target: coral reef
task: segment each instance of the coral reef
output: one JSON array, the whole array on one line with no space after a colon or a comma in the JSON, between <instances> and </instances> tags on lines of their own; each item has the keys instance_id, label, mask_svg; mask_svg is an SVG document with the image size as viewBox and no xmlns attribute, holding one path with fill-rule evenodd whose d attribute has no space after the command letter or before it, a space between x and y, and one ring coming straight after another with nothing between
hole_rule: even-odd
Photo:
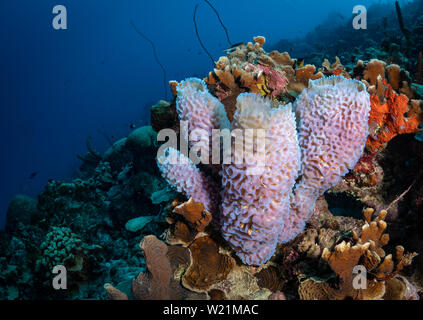
<instances>
[{"instance_id":1,"label":"coral reef","mask_svg":"<svg viewBox=\"0 0 423 320\"><path fill-rule=\"evenodd\" d=\"M319 203L320 212L313 226L306 230L298 241L279 247L278 252L269 263L258 268L236 263L224 243L214 239L215 231L209 230L205 234L201 234L192 242L183 246L167 245L152 236L145 237L141 244L147 259L148 271L139 275L132 281L132 290L120 291L107 283L105 287L111 299L150 299L158 292L155 298L162 299L170 296L174 299L278 299L287 300L296 296L302 299L359 299L412 300L419 299L416 286L400 273L409 266L417 253L405 253L403 246L396 246L394 255L386 254L383 248L388 245L389 237L385 232L387 227L385 220L387 212L383 211L373 217L374 209L367 209L363 211L364 221L332 216L323 203ZM353 268L358 265L364 266L368 272L366 277L367 285L366 289L353 289L354 275ZM193 206L191 200L183 205ZM297 277L296 285L291 279ZM151 255L153 249L155 254Z\"/></svg>"},{"instance_id":2,"label":"coral reef","mask_svg":"<svg viewBox=\"0 0 423 320\"><path fill-rule=\"evenodd\" d=\"M404 249L401 245L396 247L395 256L386 255L382 247L388 244L389 238L388 234L383 233L387 226L384 220L388 212L382 211L372 220L373 209L368 209L364 211L365 223L362 228L360 237L353 230L352 234L353 240L350 242L343 241L335 246L332 251L325 247L321 256L327 262L339 281L338 285L327 282L319 282L310 278L302 281L299 287L299 294L301 299L312 300L321 300L328 299L343 300L347 298L351 298L357 300L367 300L390 299L396 298L397 300L413 298L405 294L405 290L407 283L400 277L396 277L399 272L405 267L411 264L412 260L418 254L412 253L404 254ZM354 268L359 265L364 266L368 276L366 279L367 283L363 286L357 285L354 287Z\"/></svg>"},{"instance_id":3,"label":"coral reef","mask_svg":"<svg viewBox=\"0 0 423 320\"><path fill-rule=\"evenodd\" d=\"M320 25L303 37L287 40L283 39L269 48L272 50L289 51L293 56L305 58L308 63L319 65L324 59L333 60L337 56L345 63L346 68L352 70L353 64L359 60L368 61L375 58L383 60L388 64L395 63L414 73L418 62L418 55L422 50L422 23L421 12L423 8L423 3L419 0L401 4L402 25L410 32L404 33L397 15L397 9L393 2L376 3L367 7L367 28L362 32L357 32L351 26L351 19L342 19L340 14L335 12L329 13L327 18Z\"/></svg>"},{"instance_id":4,"label":"coral reef","mask_svg":"<svg viewBox=\"0 0 423 320\"><path fill-rule=\"evenodd\" d=\"M290 104L273 108L271 100L266 100L253 93L243 93L237 97L236 109L231 125L229 125L222 106L215 98L205 91L205 84L197 79L189 79L178 85L177 108L179 119L188 122L188 128L195 131L200 128L206 132L198 142L197 148L208 155L212 129L226 129L230 127L243 133L247 130L258 129L265 130L266 146L262 167L254 159L236 160L239 155L236 144L232 145L232 156L231 163L222 165L222 196L221 225L223 237L230 242L237 254L245 263L259 265L265 263L273 254L277 244L289 241L302 231L306 222L312 214L315 200L330 187L336 185L349 169L353 168L363 150L368 128L368 117L370 103L364 85L354 80L346 80L342 76L321 80L310 81L310 86L298 97L295 106L300 122L300 141L297 140L296 123ZM168 148L157 160L163 175L171 185L195 200L201 202L213 213L217 214L216 200L208 198L216 193L217 187L195 167L193 162L173 148ZM295 205L291 205L292 190L299 173L302 160L302 176L295 189ZM245 150L259 150L253 139L251 145L244 145ZM316 147L325 143L323 148ZM320 106L324 100L324 109ZM300 161L300 149L303 154ZM208 156L203 163L208 163Z\"/></svg>"},{"instance_id":5,"label":"coral reef","mask_svg":"<svg viewBox=\"0 0 423 320\"><path fill-rule=\"evenodd\" d=\"M203 80L194 78L169 82L173 97L169 102L161 100L151 108L151 126L139 127L115 142L103 154L94 149L89 136L86 145L89 153L77 157L83 161L76 178L62 181L50 180L36 200L20 194L10 202L5 232L0 231L0 299L202 299L259 299L282 300L304 299L417 300L423 294L422 215L423 197L421 125L423 121L421 74L421 19L412 19L417 3L402 6L403 29L383 31L378 20L369 14L369 29L360 40L340 25L335 37L322 25L301 44L304 54L294 47L293 59L287 52L265 51L266 38L260 36L247 43L232 46ZM215 129L231 129L231 158L221 148L218 157L209 156L217 140L212 136ZM69 272L69 290L60 292L51 288L52 267L64 264ZM173 129L187 149L166 146L157 141L157 132L163 129ZM246 139L246 161L237 164L236 131L252 131L252 140ZM356 274L353 268L359 265L366 268L365 288L355 289ZM387 19L398 19L394 8L387 13ZM264 149L260 142L260 128L265 132ZM261 166L259 155L264 151L265 166ZM291 48L290 42L283 42L283 51ZM340 36L352 36L347 44Z\"/></svg>"},{"instance_id":6,"label":"coral reef","mask_svg":"<svg viewBox=\"0 0 423 320\"><path fill-rule=\"evenodd\" d=\"M158 157L158 165L165 179L180 192L181 192L194 199L194 201L202 203L209 210L215 211L217 204L217 194L216 187L212 180L201 172L199 170L189 158L182 154L177 150L171 147L164 149L162 156Z\"/></svg>"},{"instance_id":7,"label":"coral reef","mask_svg":"<svg viewBox=\"0 0 423 320\"><path fill-rule=\"evenodd\" d=\"M151 118L151 126L154 131L159 132L160 130L172 127L175 120L175 114L171 108L171 105L168 101L160 100L156 105L152 106L150 110ZM173 94L176 95L176 90Z\"/></svg>"},{"instance_id":8,"label":"coral reef","mask_svg":"<svg viewBox=\"0 0 423 320\"><path fill-rule=\"evenodd\" d=\"M233 121L233 128L242 130L256 128L266 130L266 146L264 162L261 168L259 163L246 161L238 164L236 160L237 154L236 145L232 145L232 163L223 165L222 180L223 191L221 224L224 238L230 242L239 257L248 264L262 264L271 257L281 234L289 234L292 223L289 217L289 206L292 190L300 168L300 153L295 129L296 125L294 116L291 110L291 105L272 109L271 102L258 97L252 94L243 94L237 98L237 109ZM252 150L258 146L251 146ZM245 150L250 147L246 144Z\"/></svg>"},{"instance_id":9,"label":"coral reef","mask_svg":"<svg viewBox=\"0 0 423 320\"><path fill-rule=\"evenodd\" d=\"M229 120L232 121L234 112L235 102L238 95L244 92L249 92L268 97L286 99L292 99L292 94L296 94L308 85L308 79L315 79L323 76L323 74L313 75L315 70L311 71L311 74L299 71L296 78L294 67L295 61L291 59L288 53L280 53L276 51L270 53L266 53L263 48L265 41L265 37L255 37L253 43L242 44L235 46L229 50L227 56L221 57L216 63L216 68L204 79L207 83L210 91L221 100L225 107Z\"/></svg>"},{"instance_id":10,"label":"coral reef","mask_svg":"<svg viewBox=\"0 0 423 320\"><path fill-rule=\"evenodd\" d=\"M319 79L324 76L336 76L341 75L347 78L361 80L363 84L352 81L352 87L356 88L356 101L364 101L364 103L357 103L357 113L358 119L342 125L337 137L331 140L324 134L321 141L339 143L336 147L328 147L334 150L352 145L350 143L340 142L339 137L340 133L351 132L343 139L350 139L357 148L352 153L339 150L338 157L343 160L343 156L347 155L349 161L340 160L341 164L337 167L339 171L334 170L333 180L329 179L333 173L323 174L327 179L312 181L313 174L304 174L308 166L303 164L309 152L303 152L302 157L303 167L300 174L305 176L310 181L310 186L306 187L307 192L296 192L301 184L307 185L303 178L297 179L297 186L293 195L295 200L290 205L291 212L299 211L308 212L307 217L302 221L306 222L314 212L314 215L307 225L308 229L294 240L279 248L270 261L271 267L264 265L256 275L260 280L260 285L271 289L273 293L269 298L290 298L297 296L305 298L308 294L290 291L289 287L293 284L289 277L304 272L300 270L310 269L299 258L305 256L312 264L324 254L323 258L329 261L334 261L331 254L330 248L336 248L334 252L343 251L353 254L358 258L357 263L365 255L374 257L379 253L382 263L374 266L369 270L379 271L377 280L370 276L369 290L358 294L347 291L352 288L339 290L333 282L333 276L329 275L328 279L332 279L327 283L321 280L317 282L323 284L324 290L319 293L315 292L316 296L307 296L312 299L321 298L335 298L342 299L350 297L364 299L382 298L387 299L417 299L416 288L405 277L398 275L403 266L411 263L413 255L402 255L400 248L393 259L388 255L387 262L383 262L386 257L382 254L381 247L384 243L375 239L354 239L345 235L358 234L361 229L360 224L351 218L346 220L341 217L333 217L326 206L321 207L319 198L326 191L330 194L340 194L345 193L366 205L371 205L381 209L385 203L385 208L389 207L385 202L382 190L385 190L384 179L389 176L390 172L385 173L386 167L383 162L385 154L381 152L388 142L398 135L417 131L417 125L422 121L420 117L421 111L421 102L413 99L420 96L410 89L417 86L411 84L408 74L400 66L375 59L369 62L360 60L354 68L343 66L340 59L336 57L335 62L331 64L328 60L323 62L323 67L319 69L319 73L315 75L316 67L312 65L303 66L297 64L296 60L291 59L288 54L280 54L275 51L268 55L262 48L265 39L259 37L254 43L242 44L229 50L227 57L221 57L216 63L216 68L205 80L211 93L218 97L224 105L228 118L232 124L232 128L237 128L238 119L243 112L242 101L247 99L242 92L250 92L257 95L254 99L258 101L258 96L265 96L273 99L271 104L263 104L260 108L264 114L262 118L254 116L253 112L245 112L255 120L244 120L244 126L254 128L261 126L267 128L262 124L268 118L266 108L270 108L275 114L279 103L285 104L291 101L295 101L295 109L300 120L300 141L301 151L306 150L308 146L314 144L301 140L301 119L308 116L301 113L301 96L312 99L313 94L307 92L310 79L310 87L313 91L313 80ZM198 235L202 236L202 233L192 232L195 228L179 221L172 221L173 234L172 241L180 235L189 235L186 240L178 243L188 246L195 242ZM286 77L287 83L283 85L285 89L281 90L276 94L272 94L273 90L269 90L265 70L272 69L281 70L284 65L282 76ZM240 234L245 234L246 238L240 238L239 245L231 239L228 240L232 250L238 251L237 255L242 256L249 240L255 229L244 225L245 230L235 231ZM327 105L331 105L330 99L337 94L328 94L328 98L323 98L318 95L325 91L328 83L335 86L339 78L334 78L334 80L326 79L314 81L316 85L323 84L324 89L315 88L317 92L316 104L323 100ZM225 239L225 230L224 223L226 216L214 213L212 223L220 229ZM381 104L388 104L388 99L403 99L401 107L393 104L389 110L384 109L384 115L379 115ZM223 299L229 296L220 289L213 289L209 291L210 298L216 298ZM308 206L308 210L302 209L298 210L295 206L304 206L307 202L299 196L306 193L312 194L311 189L317 192L312 196L306 195L311 199ZM323 162L319 165L308 165L309 170L316 170L313 168L321 168L315 172L321 172L327 162L319 153L316 159ZM241 196L235 202L232 208L228 211L233 219L238 201L246 201L248 192L241 192ZM385 140L377 136L382 132L387 132L389 126L395 126L396 129L391 128L391 136ZM312 279L306 278L304 286L312 287L318 277ZM310 137L310 126L305 124L303 128L304 137ZM302 102L302 104L310 109L303 108L314 116L310 103ZM265 261L268 259L255 258L249 261L244 257L242 262ZM368 136L367 127L374 131L377 123L376 134ZM379 145L375 148L369 140L373 138ZM391 258L395 262L392 267L386 268ZM222 182L224 200L225 198L225 187L228 182ZM345 110L347 114L352 104L347 102ZM215 234L216 230L206 228L205 232ZM389 205L391 207L401 199L402 195ZM281 292L282 287L287 287L288 295ZM289 279L280 280L278 275L282 274ZM277 263L276 269L272 269L275 262L284 264L280 267ZM338 114L335 111L334 116L329 116L328 119L337 118ZM241 189L237 187L233 193L237 194ZM366 222L369 226L374 226L370 220ZM186 232L173 232L183 228ZM307 121L314 123L322 118ZM396 214L396 206L393 210L392 216ZM287 121L278 121L279 126ZM215 284L212 288L217 288L220 284ZM351 97L351 93L346 93L345 96ZM225 177L225 164L222 173ZM378 106L374 103L380 98ZM372 245L364 244L370 240ZM224 244L222 250L228 250ZM229 279L234 271L227 275ZM343 102L342 98L334 100ZM334 108L339 112L342 108ZM328 180L327 185L321 183ZM369 117L361 116L368 113ZM345 120L345 115L339 117ZM382 211L381 220L382 216L387 214ZM301 275L301 285L304 279ZM365 111L358 111L363 107ZM330 127L337 128L336 124ZM332 267L336 269L334 265L328 264ZM408 126L413 127L409 131ZM282 273L274 270L282 270ZM266 213L270 212L267 207ZM236 176L234 172L231 176ZM378 243L373 246L373 242ZM326 273L331 272L326 269ZM338 270L334 270L336 275ZM306 241L308 234L309 240ZM366 150L363 149L366 144ZM302 230L301 226L298 231ZM261 72L257 72L258 68Z\"/></svg>"},{"instance_id":11,"label":"coral reef","mask_svg":"<svg viewBox=\"0 0 423 320\"><path fill-rule=\"evenodd\" d=\"M104 286L111 299L166 299L267 299L271 293L268 289L258 286L258 280L252 271L245 267L236 266L234 259L225 252L220 253L220 248L216 242L208 236L199 237L188 248L179 246L167 245L153 236L146 236L141 243L147 261L148 271L141 273L133 280L131 289L126 292L119 290L110 284Z\"/></svg>"},{"instance_id":12,"label":"coral reef","mask_svg":"<svg viewBox=\"0 0 423 320\"><path fill-rule=\"evenodd\" d=\"M371 130L366 146L372 151L375 149L382 147L393 138L399 134L414 133L418 132L418 125L423 122L422 112L419 107L415 109L414 114L410 112L408 104L409 104L409 100L405 94L397 94L395 91L388 87L385 92L384 97L385 103L381 102L379 97L375 93L371 97L371 110L369 122Z\"/></svg>"},{"instance_id":13,"label":"coral reef","mask_svg":"<svg viewBox=\"0 0 423 320\"><path fill-rule=\"evenodd\" d=\"M234 264L235 264L232 258L224 254L220 254L218 245L208 236L198 237L189 247L191 255L191 262L182 280L184 287L196 291L203 292L208 289L214 284L217 283L226 278L233 268Z\"/></svg>"},{"instance_id":14,"label":"coral reef","mask_svg":"<svg viewBox=\"0 0 423 320\"><path fill-rule=\"evenodd\" d=\"M4 230L12 231L16 229L19 223L28 224L37 216L37 201L34 199L24 195L16 195L10 202L6 215L6 219L7 223Z\"/></svg>"},{"instance_id":15,"label":"coral reef","mask_svg":"<svg viewBox=\"0 0 423 320\"><path fill-rule=\"evenodd\" d=\"M143 270L145 264L143 258L137 255L136 245L140 235L163 232L159 224L167 225L163 216L163 205L172 201L175 195L160 176L155 164L155 157L157 150L155 133L149 126L132 131L132 136L117 141L103 154L96 152L98 156L97 162L89 165L84 160L81 166L78 178L62 181L50 180L36 200L19 194L10 203L7 220L7 229L5 233L0 232L0 299L83 299L92 298L103 299L108 297L102 289L104 282L128 283ZM52 289L51 284L53 276L52 267L59 264L66 266L68 271L68 284L69 290L59 291ZM134 223L134 222L149 219L143 225ZM124 228L128 223L130 231Z\"/></svg>"},{"instance_id":16,"label":"coral reef","mask_svg":"<svg viewBox=\"0 0 423 320\"><path fill-rule=\"evenodd\" d=\"M178 277L180 277L180 268L186 267L189 263L190 257L187 249L180 247L172 246L168 246L153 235L145 237L139 245L144 252L148 270L139 274L132 280L131 292L126 293L121 291L109 284L104 286L110 298L116 300L126 300L130 297L136 300L140 300L151 299L155 300L172 299L205 299L204 295L191 292L181 286Z\"/></svg>"},{"instance_id":17,"label":"coral reef","mask_svg":"<svg viewBox=\"0 0 423 320\"><path fill-rule=\"evenodd\" d=\"M42 254L43 258L40 260L40 264L44 266L50 271L56 265L63 264L70 268L70 270L82 270L83 259L81 253L83 249L82 240L68 228L64 227L61 228L57 227L52 227L50 232L47 233L45 241L40 246L41 250L43 250Z\"/></svg>"},{"instance_id":18,"label":"coral reef","mask_svg":"<svg viewBox=\"0 0 423 320\"><path fill-rule=\"evenodd\" d=\"M166 233L166 243L174 245L178 244L187 245L192 243L194 239L202 234L209 225L212 220L212 214L204 208L203 204L198 202L194 202L192 198L185 202L175 199L167 209L168 213L166 219L170 226Z\"/></svg>"},{"instance_id":19,"label":"coral reef","mask_svg":"<svg viewBox=\"0 0 423 320\"><path fill-rule=\"evenodd\" d=\"M296 109L300 116L299 139L302 152L302 160L303 164L302 177L296 187L295 201L299 216L305 221L309 219L313 212L314 203L326 190L340 182L342 178L350 169L354 168L362 153L368 132L368 116L370 109L369 97L363 84L356 81L330 77L322 80L310 81L310 86L296 100Z\"/></svg>"}]
</instances>

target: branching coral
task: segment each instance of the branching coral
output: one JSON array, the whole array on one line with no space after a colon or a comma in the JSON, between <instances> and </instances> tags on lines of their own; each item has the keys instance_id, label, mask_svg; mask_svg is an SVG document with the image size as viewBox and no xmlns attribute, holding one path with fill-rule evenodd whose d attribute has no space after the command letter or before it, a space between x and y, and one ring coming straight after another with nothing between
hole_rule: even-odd
<instances>
[{"instance_id":1,"label":"branching coral","mask_svg":"<svg viewBox=\"0 0 423 320\"><path fill-rule=\"evenodd\" d=\"M216 67L212 73L211 71L205 80L218 98L224 103L230 119L232 119L232 112L230 112L230 102L235 100L238 95L243 92L250 92L274 98L281 94L285 94L288 83L287 73L294 74L292 67L294 62L287 53L280 54L276 50L268 55L262 48L265 42L265 37L254 37L254 43L241 44L232 48L228 51L227 57L221 57L216 63Z\"/></svg>"},{"instance_id":2,"label":"branching coral","mask_svg":"<svg viewBox=\"0 0 423 320\"><path fill-rule=\"evenodd\" d=\"M376 85L377 83L377 78L380 76L385 79L385 69L386 63L383 61L375 59L372 59L366 66L364 73L363 79L367 81L371 85Z\"/></svg>"},{"instance_id":3,"label":"branching coral","mask_svg":"<svg viewBox=\"0 0 423 320\"><path fill-rule=\"evenodd\" d=\"M331 75L337 76L342 75L347 78L350 78L350 75L346 72L345 68L338 57L336 57L335 63L331 64L326 58L323 63L322 66L324 67L318 70L327 76L333 76Z\"/></svg>"},{"instance_id":4,"label":"branching coral","mask_svg":"<svg viewBox=\"0 0 423 320\"><path fill-rule=\"evenodd\" d=\"M297 81L289 81L288 89L290 89L296 92L297 93L301 93L304 89L308 87L308 84L310 80L315 80L323 78L324 76L322 72L315 73L317 68L313 65L307 65L297 69L295 72L295 80Z\"/></svg>"},{"instance_id":5,"label":"branching coral","mask_svg":"<svg viewBox=\"0 0 423 320\"><path fill-rule=\"evenodd\" d=\"M92 147L91 142L91 136L88 136L86 140L86 145L87 149L89 152L84 156L78 154L77 157L81 160L86 163L90 163L96 165L98 165L103 158L103 156L97 151Z\"/></svg>"},{"instance_id":6,"label":"branching coral","mask_svg":"<svg viewBox=\"0 0 423 320\"><path fill-rule=\"evenodd\" d=\"M387 212L383 210L376 217L372 219L374 209L366 209L363 214L365 222L360 235L352 231L353 238L350 242L343 241L332 249L325 248L322 254L322 258L328 263L330 267L337 276L338 284L332 284L328 282L317 282L312 279L307 279L300 284L299 291L301 299L335 299L339 300L350 298L361 300L374 300L392 297L394 296L393 290L402 284L396 283L402 279L396 276L404 267L409 265L417 254L413 253L404 254L404 248L397 245L395 255L386 255L382 247L388 243L389 239L389 235L384 233L387 226L385 220ZM367 282L365 288L354 288L354 277L353 268L359 265L364 266L367 273ZM400 299L405 299L405 289L404 294L399 297L395 294Z\"/></svg>"},{"instance_id":7,"label":"branching coral","mask_svg":"<svg viewBox=\"0 0 423 320\"><path fill-rule=\"evenodd\" d=\"M68 228L64 227L52 227L50 232L47 233L45 241L41 244L41 248L43 251L43 257L40 262L49 270L52 270L55 265L64 264L71 270L78 270L82 269L84 250L84 246L81 239Z\"/></svg>"}]
</instances>

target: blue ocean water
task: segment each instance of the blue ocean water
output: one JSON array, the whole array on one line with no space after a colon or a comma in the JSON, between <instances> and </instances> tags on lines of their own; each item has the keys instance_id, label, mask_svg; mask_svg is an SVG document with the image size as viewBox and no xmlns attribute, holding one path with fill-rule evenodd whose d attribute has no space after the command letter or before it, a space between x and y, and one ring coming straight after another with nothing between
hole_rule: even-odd
<instances>
[{"instance_id":1,"label":"blue ocean water","mask_svg":"<svg viewBox=\"0 0 423 320\"><path fill-rule=\"evenodd\" d=\"M0 1L0 37L1 41L0 60L0 127L2 155L0 159L0 226L2 226L9 201L15 194L20 193L35 197L49 179L65 179L73 176L81 163L75 155L86 153L85 140L92 135L92 144L100 151L105 151L109 145L108 139L114 141L129 133L132 125L139 126L149 123L149 107L159 100L166 99L162 71L154 58L150 44L137 34L131 25L131 19L140 30L154 42L158 56L167 73L167 80L180 80L190 76L204 77L213 67L209 58L201 48L195 34L193 22L194 5L199 4L197 15L198 30L204 43L216 61L228 46L225 33L212 9L203 0L155 1L132 0L118 1L109 0L73 1L47 0L40 1L20 0ZM268 39L268 44L275 43L282 38L289 39L304 36L332 12L337 12L347 18L352 17L352 9L356 4L368 5L381 1L333 0L314 1L308 0L296 0L230 1L216 0L212 1L229 31L232 43L251 41L253 36L262 35ZM52 26L54 5L66 5L68 17L68 30L55 30Z\"/></svg>"}]
</instances>

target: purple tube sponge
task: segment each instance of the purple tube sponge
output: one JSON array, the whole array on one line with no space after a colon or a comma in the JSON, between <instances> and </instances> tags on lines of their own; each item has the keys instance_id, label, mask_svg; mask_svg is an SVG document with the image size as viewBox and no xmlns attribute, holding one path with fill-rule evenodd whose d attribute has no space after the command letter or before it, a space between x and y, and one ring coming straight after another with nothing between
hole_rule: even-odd
<instances>
[{"instance_id":1,"label":"purple tube sponge","mask_svg":"<svg viewBox=\"0 0 423 320\"><path fill-rule=\"evenodd\" d=\"M230 124L224 106L217 98L210 94L207 88L207 84L203 80L196 78L188 78L180 83L177 87L177 112L180 120L189 122L189 132L199 128L209 132L213 129L221 129L230 128Z\"/></svg>"},{"instance_id":2,"label":"purple tube sponge","mask_svg":"<svg viewBox=\"0 0 423 320\"><path fill-rule=\"evenodd\" d=\"M209 158L203 158L203 164L207 159L209 164L212 164L211 152L212 148L212 129L230 129L230 124L224 106L217 98L210 94L204 81L196 78L189 78L177 85L177 97L176 104L178 116L181 121L186 121L188 125L188 130L190 145L195 144L197 150L203 155L209 155ZM183 138L188 139L188 137Z\"/></svg>"},{"instance_id":3,"label":"purple tube sponge","mask_svg":"<svg viewBox=\"0 0 423 320\"><path fill-rule=\"evenodd\" d=\"M355 166L363 151L368 134L368 124L370 109L370 99L365 86L362 82L347 79L342 76L337 76L310 81L309 87L302 92L295 102L297 114L300 120L299 131L299 141L302 152L302 176L295 189L295 200L292 206L300 223L296 225L297 233L302 232L304 223L312 216L315 202L327 189L339 183L344 175ZM291 240L281 236L279 242L285 242Z\"/></svg>"},{"instance_id":4,"label":"purple tube sponge","mask_svg":"<svg viewBox=\"0 0 423 320\"><path fill-rule=\"evenodd\" d=\"M305 89L294 104L274 108L271 101L250 93L239 94L232 126L231 161L221 166L222 189L220 193L222 200L219 204L217 185L196 168L193 162L173 148L167 148L158 161L160 170L169 183L196 201L203 203L208 210L218 214L217 208L220 204L220 216L214 220L219 222L224 237L244 263L257 266L268 261L274 253L277 243L285 243L299 234L312 214L316 200L329 188L337 184L346 173L356 164L362 153L368 133L368 121L371 101L363 83L340 76L310 81L309 88ZM201 129L210 137L213 129L226 129L231 127L222 104L208 92L204 82L198 79L189 79L178 85L177 109L180 119L188 122L189 130ZM292 110L296 111L299 122L299 136L296 127L296 118ZM240 134L242 143L242 149L237 143Z\"/></svg>"},{"instance_id":5,"label":"purple tube sponge","mask_svg":"<svg viewBox=\"0 0 423 320\"><path fill-rule=\"evenodd\" d=\"M167 180L169 184L176 188L178 192L182 193L190 197L192 197L195 202L201 202L208 211L217 212L217 198L218 194L217 187L213 181L212 181L199 170L190 159L172 147L169 147L164 150L163 155L157 158L157 163L163 177Z\"/></svg>"},{"instance_id":6,"label":"purple tube sponge","mask_svg":"<svg viewBox=\"0 0 423 320\"><path fill-rule=\"evenodd\" d=\"M233 143L232 148L232 163L223 166L222 181L222 206L221 225L223 237L229 242L244 263L255 265L259 265L266 262L274 253L281 228L287 220L285 216L289 214L289 206L292 194L292 190L300 168L300 152L297 138L296 121L290 105L272 108L272 101L253 94L245 93L238 96L237 101L237 110L234 116L233 125L234 129L239 129L245 134L247 129L264 130L265 135L264 160L262 170L250 170L257 169L257 163L245 161L239 164L236 163L237 152ZM253 146L249 146L246 138L244 150L250 147L257 152L258 148L257 139L252 139Z\"/></svg>"}]
</instances>

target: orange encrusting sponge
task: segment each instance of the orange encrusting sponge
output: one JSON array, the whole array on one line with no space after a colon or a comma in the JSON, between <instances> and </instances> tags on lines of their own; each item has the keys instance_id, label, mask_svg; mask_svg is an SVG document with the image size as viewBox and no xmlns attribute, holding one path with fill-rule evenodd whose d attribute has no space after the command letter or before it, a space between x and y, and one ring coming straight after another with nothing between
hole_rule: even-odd
<instances>
[{"instance_id":1,"label":"orange encrusting sponge","mask_svg":"<svg viewBox=\"0 0 423 320\"><path fill-rule=\"evenodd\" d=\"M370 128L376 128L376 132L370 134L367 140L366 145L369 150L373 151L383 146L393 138L399 134L414 133L418 131L418 126L420 123L417 113L409 117L405 117L408 110L408 104L409 100L404 94L397 94L389 85L385 92L385 96L386 102L382 104L377 94L370 95L371 107L369 122Z\"/></svg>"}]
</instances>

